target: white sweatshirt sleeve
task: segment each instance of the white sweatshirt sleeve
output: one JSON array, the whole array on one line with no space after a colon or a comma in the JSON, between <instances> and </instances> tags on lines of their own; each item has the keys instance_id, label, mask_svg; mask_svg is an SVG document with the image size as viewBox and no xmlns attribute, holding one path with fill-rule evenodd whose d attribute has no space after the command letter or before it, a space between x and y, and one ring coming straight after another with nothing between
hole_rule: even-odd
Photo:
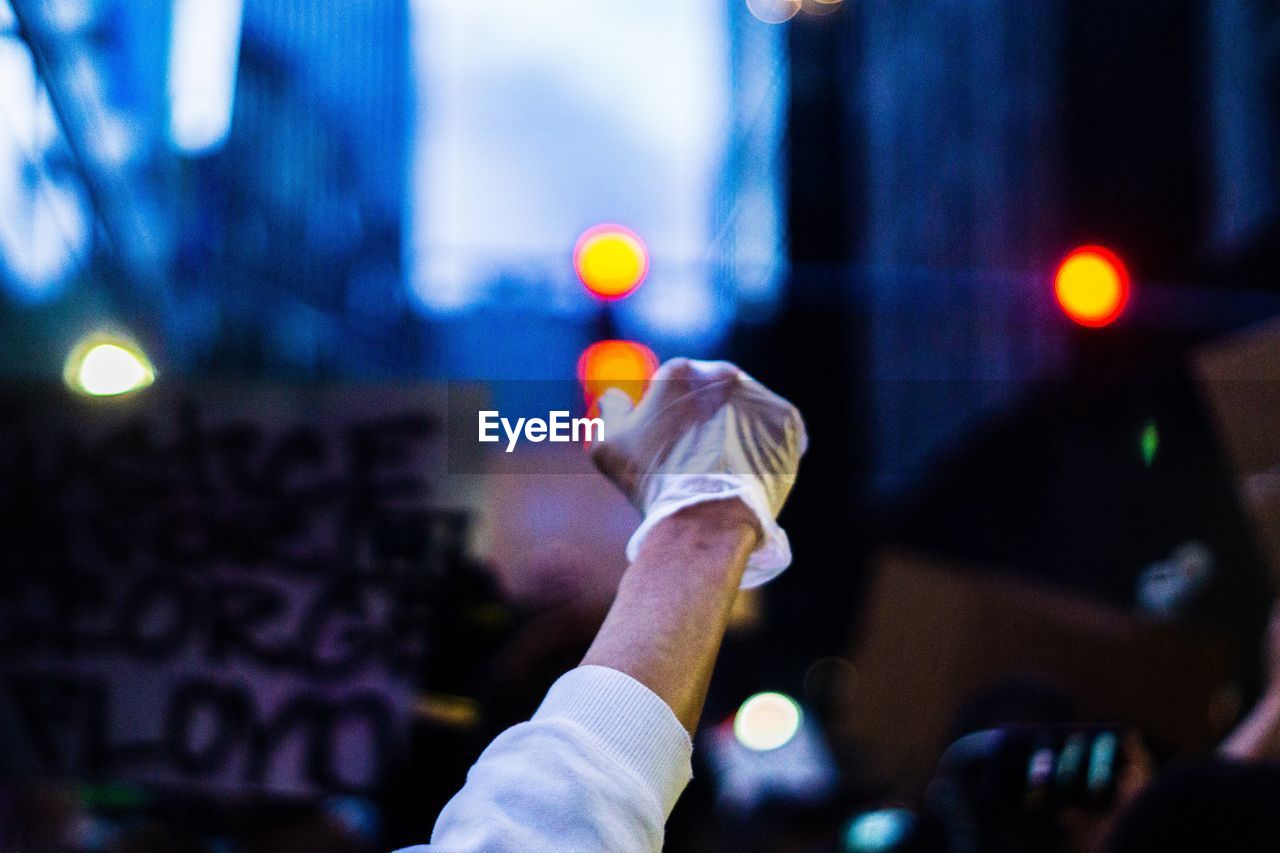
<instances>
[{"instance_id":1,"label":"white sweatshirt sleeve","mask_svg":"<svg viewBox=\"0 0 1280 853\"><path fill-rule=\"evenodd\" d=\"M691 741L671 709L655 694L630 676L603 666L583 666L566 673L552 687L533 718L502 733L486 749L469 772L465 784L440 813L429 845L406 848L400 853L462 853L466 851L541 853L660 851L665 821L691 776Z\"/></svg>"}]
</instances>

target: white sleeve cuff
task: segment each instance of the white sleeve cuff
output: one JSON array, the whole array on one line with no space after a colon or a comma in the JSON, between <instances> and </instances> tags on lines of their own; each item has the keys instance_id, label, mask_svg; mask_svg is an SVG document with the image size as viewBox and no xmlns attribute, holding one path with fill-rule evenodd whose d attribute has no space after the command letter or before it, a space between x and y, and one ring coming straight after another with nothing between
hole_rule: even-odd
<instances>
[{"instance_id":1,"label":"white sleeve cuff","mask_svg":"<svg viewBox=\"0 0 1280 853\"><path fill-rule=\"evenodd\" d=\"M688 734L671 709L663 700L637 680L619 671L603 666L586 665L571 670L556 681L533 717L534 721L555 719L571 722L586 732L611 758L634 776L661 808L665 820L692 776L691 761L692 745Z\"/></svg>"}]
</instances>

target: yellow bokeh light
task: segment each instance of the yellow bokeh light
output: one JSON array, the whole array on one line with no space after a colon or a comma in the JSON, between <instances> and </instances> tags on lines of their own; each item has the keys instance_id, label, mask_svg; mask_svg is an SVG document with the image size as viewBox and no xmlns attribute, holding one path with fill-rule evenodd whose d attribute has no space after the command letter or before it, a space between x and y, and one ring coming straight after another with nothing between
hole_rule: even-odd
<instances>
[{"instance_id":1,"label":"yellow bokeh light","mask_svg":"<svg viewBox=\"0 0 1280 853\"><path fill-rule=\"evenodd\" d=\"M154 369L144 352L132 341L123 337L105 334L95 334L81 341L72 350L64 366L64 381L71 389L90 396L100 397L115 396L142 389L152 384L155 378Z\"/></svg>"},{"instance_id":2,"label":"yellow bokeh light","mask_svg":"<svg viewBox=\"0 0 1280 853\"><path fill-rule=\"evenodd\" d=\"M1107 325L1118 317L1127 302L1129 294L1128 274L1117 256L1103 247L1087 246L1074 251L1063 260L1054 279L1055 295L1062 309L1077 323L1095 327Z\"/></svg>"},{"instance_id":3,"label":"yellow bokeh light","mask_svg":"<svg viewBox=\"0 0 1280 853\"><path fill-rule=\"evenodd\" d=\"M593 294L606 299L618 299L634 291L642 282L648 271L648 252L640 237L624 227L615 225L601 225L588 230L579 238L574 251L574 265L580 279Z\"/></svg>"},{"instance_id":4,"label":"yellow bokeh light","mask_svg":"<svg viewBox=\"0 0 1280 853\"><path fill-rule=\"evenodd\" d=\"M764 751L778 748L791 741L799 729L802 716L799 706L793 699L781 693L766 692L753 695L742 704L734 718L733 725L734 735L741 744L751 750Z\"/></svg>"}]
</instances>

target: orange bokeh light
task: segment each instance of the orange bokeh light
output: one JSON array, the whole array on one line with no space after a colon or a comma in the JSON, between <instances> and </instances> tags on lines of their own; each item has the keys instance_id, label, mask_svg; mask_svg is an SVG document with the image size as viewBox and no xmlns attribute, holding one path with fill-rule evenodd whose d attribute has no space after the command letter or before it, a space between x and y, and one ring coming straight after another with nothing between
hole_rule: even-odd
<instances>
[{"instance_id":1,"label":"orange bokeh light","mask_svg":"<svg viewBox=\"0 0 1280 853\"><path fill-rule=\"evenodd\" d=\"M588 410L594 413L597 399L609 388L617 388L627 393L634 403L638 402L643 394L648 381L659 366L657 357L652 350L642 344L621 340L607 340L593 343L582 352L577 365L578 378L582 384Z\"/></svg>"},{"instance_id":2,"label":"orange bokeh light","mask_svg":"<svg viewBox=\"0 0 1280 853\"><path fill-rule=\"evenodd\" d=\"M1060 264L1054 280L1055 296L1063 311L1078 324L1090 327L1103 327L1114 321L1124 310L1130 296L1130 281L1128 272L1118 256L1106 248L1098 245L1089 245L1077 248L1067 255Z\"/></svg>"},{"instance_id":3,"label":"orange bokeh light","mask_svg":"<svg viewBox=\"0 0 1280 853\"><path fill-rule=\"evenodd\" d=\"M590 292L603 299L610 300L623 298L638 288L647 274L649 263L648 251L642 239L634 232L620 225L607 224L592 227L582 234L575 245L573 255L574 267L580 279Z\"/></svg>"}]
</instances>

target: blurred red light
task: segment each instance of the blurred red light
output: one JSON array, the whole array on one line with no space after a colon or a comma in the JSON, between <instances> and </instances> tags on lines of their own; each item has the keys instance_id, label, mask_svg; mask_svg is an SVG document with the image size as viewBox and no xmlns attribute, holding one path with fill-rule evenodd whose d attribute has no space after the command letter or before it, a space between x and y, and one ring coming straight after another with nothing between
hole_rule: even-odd
<instances>
[{"instance_id":1,"label":"blurred red light","mask_svg":"<svg viewBox=\"0 0 1280 853\"><path fill-rule=\"evenodd\" d=\"M1089 327L1101 327L1112 323L1123 311L1130 297L1130 281L1128 272L1119 257L1107 248L1097 245L1088 245L1077 248L1067 255L1059 265L1054 282L1055 296L1062 310L1076 323Z\"/></svg>"},{"instance_id":2,"label":"blurred red light","mask_svg":"<svg viewBox=\"0 0 1280 853\"><path fill-rule=\"evenodd\" d=\"M657 357L650 348L636 342L620 340L607 340L594 343L585 349L578 360L577 371L579 380L582 384L588 410L593 409L600 395L610 388L618 388L628 394L634 403L639 401L644 392L648 381L659 365Z\"/></svg>"}]
</instances>

